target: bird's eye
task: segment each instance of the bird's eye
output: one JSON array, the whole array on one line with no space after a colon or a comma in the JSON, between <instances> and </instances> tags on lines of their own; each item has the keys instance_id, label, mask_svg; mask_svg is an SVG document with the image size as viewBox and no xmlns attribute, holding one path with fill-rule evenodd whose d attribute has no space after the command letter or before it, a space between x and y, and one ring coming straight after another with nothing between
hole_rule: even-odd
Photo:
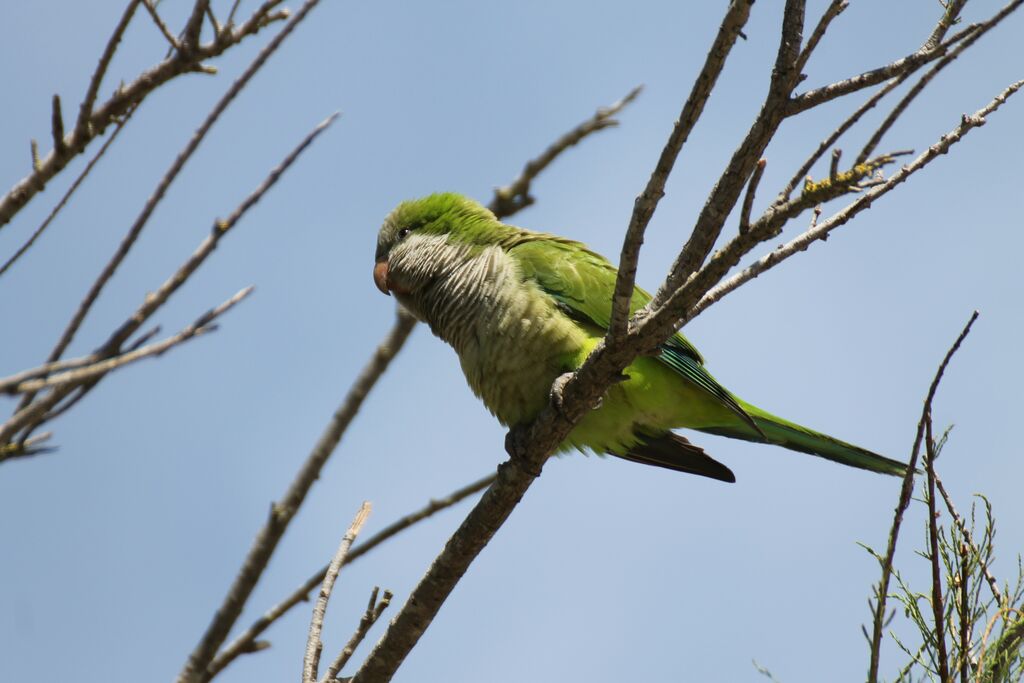
<instances>
[{"instance_id":1,"label":"bird's eye","mask_svg":"<svg viewBox=\"0 0 1024 683\"><path fill-rule=\"evenodd\" d=\"M398 235L399 239L404 239L410 232L410 228L403 228L398 231Z\"/></svg>"}]
</instances>

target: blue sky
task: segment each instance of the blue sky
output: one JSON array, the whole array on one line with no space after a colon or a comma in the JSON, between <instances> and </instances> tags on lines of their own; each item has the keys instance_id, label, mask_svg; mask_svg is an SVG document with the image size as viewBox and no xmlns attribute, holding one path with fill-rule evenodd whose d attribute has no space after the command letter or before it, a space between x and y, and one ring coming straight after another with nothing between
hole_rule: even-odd
<instances>
[{"instance_id":1,"label":"blue sky","mask_svg":"<svg viewBox=\"0 0 1024 683\"><path fill-rule=\"evenodd\" d=\"M0 466L0 680L18 681L61 670L81 681L170 680L201 634L257 530L393 317L393 300L380 296L370 280L377 227L398 200L451 189L485 200L558 135L642 82L647 88L616 129L600 133L560 159L534 186L537 204L513 218L518 225L572 236L611 257L718 24L723 2L348 3L325 0L223 117L176 184L83 328L71 353L87 353L193 250L216 217L225 216L313 125L337 109L344 115L250 214L156 319L170 333L250 283L256 293L224 318L220 332L109 377L90 398L54 425L58 453ZM734 486L610 459L575 456L553 461L456 590L395 680L640 680L759 681L752 658L787 682L862 677L868 654L860 630L877 565L856 543L883 546L900 482L778 449L702 435L693 438L737 473ZM997 575L1010 580L1024 542L1019 435L1022 318L1020 301L1022 102L1013 100L951 152L838 233L714 306L685 329L717 377L738 395L780 415L894 457L908 457L923 397L937 364L975 307L982 316L948 373L935 406L936 425L956 424L939 470L963 510L975 491L989 495L999 520ZM375 504L365 534L494 468L503 458L503 430L469 393L453 352L421 326L373 393L295 521L241 622L246 624L326 562L362 500ZM216 63L220 76L184 76L148 99L61 217L23 261L0 280L0 376L39 363L179 148L267 37L262 35ZM0 143L0 185L11 186L29 170L29 139L49 140L49 102L56 91L72 113L123 3L39 1L8 6L0 31L0 70L8 94ZM676 170L648 233L637 280L652 289L668 269L706 195L761 103L776 47L781 3L760 1ZM1021 75L1023 18L1014 16L948 69L889 135L882 147L923 149ZM917 48L941 11L935 0L858 0L843 14L807 69L809 87L880 65ZM468 508L464 505L416 527L343 572L326 619L326 653L342 648L375 584L403 600ZM759 208L861 95L785 124L770 149ZM273 648L238 660L219 680L279 680L299 675L310 610L304 605L267 632ZM102 93L164 56L162 38L141 14L127 36ZM36 227L85 162L81 158L0 233L0 255L7 255ZM899 566L924 591L923 516L915 504L908 518ZM882 115L876 112L843 147L853 152ZM882 660L891 677L903 660L890 641ZM987 17L1000 3L975 0L967 18ZM163 2L160 8L176 26L187 3Z\"/></svg>"}]
</instances>

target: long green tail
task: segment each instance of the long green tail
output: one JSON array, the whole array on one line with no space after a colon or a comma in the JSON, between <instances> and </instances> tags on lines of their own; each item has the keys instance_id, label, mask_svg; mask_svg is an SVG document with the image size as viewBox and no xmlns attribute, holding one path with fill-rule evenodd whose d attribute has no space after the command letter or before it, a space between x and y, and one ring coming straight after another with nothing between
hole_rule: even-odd
<instances>
[{"instance_id":1,"label":"long green tail","mask_svg":"<svg viewBox=\"0 0 1024 683\"><path fill-rule=\"evenodd\" d=\"M906 471L905 464L782 419L745 402L738 401L764 435L756 434L746 423L728 427L700 429L703 431L759 443L772 443L792 450L819 456L846 465L880 473L902 476Z\"/></svg>"}]
</instances>

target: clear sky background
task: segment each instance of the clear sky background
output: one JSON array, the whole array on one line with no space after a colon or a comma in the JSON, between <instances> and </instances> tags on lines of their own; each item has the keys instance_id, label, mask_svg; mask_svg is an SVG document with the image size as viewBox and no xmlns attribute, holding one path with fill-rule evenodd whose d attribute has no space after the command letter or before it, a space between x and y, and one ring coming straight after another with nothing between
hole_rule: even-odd
<instances>
[{"instance_id":1,"label":"clear sky background","mask_svg":"<svg viewBox=\"0 0 1024 683\"><path fill-rule=\"evenodd\" d=\"M518 225L573 236L614 257L630 214L718 26L724 2L324 2L220 120L171 192L78 336L72 353L87 353L193 250L216 217L226 215L312 126L338 108L344 116L245 219L156 319L170 333L250 283L257 292L224 319L220 332L109 377L91 397L55 424L58 453L0 466L0 681L70 676L80 683L172 679L205 628L257 530L391 321L394 305L370 281L376 231L398 201L438 190L457 190L485 201L555 137L642 82L647 89L621 120L560 159L535 185L536 205L513 218ZM694 439L737 473L735 486L611 459L575 456L553 462L462 581L395 680L402 681L758 681L754 658L783 681L862 680L869 652L860 631L878 566L856 542L883 547L900 482L776 448L697 434ZM983 314L947 375L934 409L938 427L956 424L939 469L962 510L979 490L991 498L999 524L997 576L1011 579L1024 541L1020 342L1024 101L1011 100L988 124L837 234L711 308L685 329L719 379L737 394L778 414L894 457L908 457L924 395L937 364L975 307ZM286 537L241 622L247 624L328 560L361 501L375 504L365 534L490 471L503 459L503 430L468 391L453 352L421 326L367 402ZM220 76L184 76L147 99L114 147L40 243L0 283L0 375L38 364L178 150L268 35L263 35L216 62ZM9 2L0 25L0 68L5 92L0 139L0 186L9 187L29 171L29 138L48 148L50 97L59 92L71 117L123 2ZM760 1L682 158L648 233L637 280L652 289L668 269L711 185L758 109L776 52L782 2ZM1014 16L946 71L882 145L922 150L1022 74L1024 17ZM807 68L808 88L879 65L917 49L942 9L935 0L855 0ZM343 572L327 617L325 658L344 646L374 584L392 590L400 604L469 508L465 503L409 531ZM759 208L863 94L786 123L770 149ZM305 604L267 632L273 648L238 660L220 679L226 682L298 679L310 611ZM140 12L101 92L162 58L167 46ZM85 162L80 158L0 234L4 258L35 228ZM909 513L898 567L923 591L927 586L921 505ZM890 678L904 660L890 640L882 661ZM1001 2L970 2L968 19L991 15ZM174 27L190 3L161 3ZM879 115L842 147L853 151ZM809 2L813 21L826 3Z\"/></svg>"}]
</instances>

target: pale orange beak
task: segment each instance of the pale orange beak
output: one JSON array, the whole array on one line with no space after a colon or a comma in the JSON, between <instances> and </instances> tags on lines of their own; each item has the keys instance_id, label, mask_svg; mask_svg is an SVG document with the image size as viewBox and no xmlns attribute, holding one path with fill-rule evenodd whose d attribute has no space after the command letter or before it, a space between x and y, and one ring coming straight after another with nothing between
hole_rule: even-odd
<instances>
[{"instance_id":1,"label":"pale orange beak","mask_svg":"<svg viewBox=\"0 0 1024 683\"><path fill-rule=\"evenodd\" d=\"M374 282L378 289L383 293L390 296L390 290L388 282L388 264L387 260L376 261L373 271L373 276Z\"/></svg>"}]
</instances>

